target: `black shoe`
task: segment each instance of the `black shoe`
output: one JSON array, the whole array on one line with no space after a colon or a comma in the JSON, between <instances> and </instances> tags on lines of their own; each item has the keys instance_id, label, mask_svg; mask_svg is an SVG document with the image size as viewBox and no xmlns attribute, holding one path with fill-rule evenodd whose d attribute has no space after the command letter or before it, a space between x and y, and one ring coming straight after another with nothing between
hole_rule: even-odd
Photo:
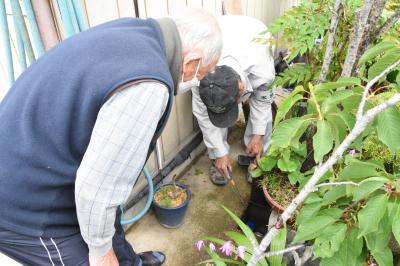
<instances>
[{"instance_id":1,"label":"black shoe","mask_svg":"<svg viewBox=\"0 0 400 266\"><path fill-rule=\"evenodd\" d=\"M162 265L165 261L166 257L162 252L154 251L148 251L146 252L140 253L138 254L142 261L142 266L158 266Z\"/></svg>"}]
</instances>

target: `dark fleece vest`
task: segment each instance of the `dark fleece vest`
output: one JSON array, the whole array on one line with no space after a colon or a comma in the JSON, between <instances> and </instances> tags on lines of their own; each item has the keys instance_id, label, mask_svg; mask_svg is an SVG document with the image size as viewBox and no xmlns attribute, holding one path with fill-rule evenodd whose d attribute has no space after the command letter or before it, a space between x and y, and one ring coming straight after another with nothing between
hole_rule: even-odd
<instances>
[{"instance_id":1,"label":"dark fleece vest","mask_svg":"<svg viewBox=\"0 0 400 266\"><path fill-rule=\"evenodd\" d=\"M90 137L100 108L115 90L130 82L147 79L159 81L169 88L170 98L167 110L159 123L149 151L154 147L154 143L164 126L171 109L174 83L177 77L172 78L165 51L163 35L158 22L151 19L145 20L128 18L117 20L103 24L71 37L50 50L21 75L0 104L0 227L23 234L34 236L47 236L52 237L65 236L79 232L74 195L74 185L78 168L89 143Z\"/></svg>"}]
</instances>

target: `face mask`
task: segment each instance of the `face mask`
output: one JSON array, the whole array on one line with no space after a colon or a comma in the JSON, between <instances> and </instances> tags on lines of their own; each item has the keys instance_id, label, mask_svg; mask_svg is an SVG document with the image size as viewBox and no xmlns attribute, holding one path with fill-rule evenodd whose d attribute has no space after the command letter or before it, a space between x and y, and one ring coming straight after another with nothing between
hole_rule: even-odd
<instances>
[{"instance_id":1,"label":"face mask","mask_svg":"<svg viewBox=\"0 0 400 266\"><path fill-rule=\"evenodd\" d=\"M182 73L182 78L180 84L179 82L177 94L181 94L186 92L194 87L198 87L200 83L200 82L197 77L198 72L200 65L201 61L200 59L194 76L191 80L185 82L183 81L183 77L184 75Z\"/></svg>"}]
</instances>

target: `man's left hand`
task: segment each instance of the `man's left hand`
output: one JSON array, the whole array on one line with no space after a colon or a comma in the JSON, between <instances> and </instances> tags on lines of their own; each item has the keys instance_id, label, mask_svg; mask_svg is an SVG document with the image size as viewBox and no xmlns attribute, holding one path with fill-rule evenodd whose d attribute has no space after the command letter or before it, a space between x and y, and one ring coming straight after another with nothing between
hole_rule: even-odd
<instances>
[{"instance_id":1,"label":"man's left hand","mask_svg":"<svg viewBox=\"0 0 400 266\"><path fill-rule=\"evenodd\" d=\"M249 156L256 157L257 161L258 161L263 151L263 136L261 135L253 135L253 136L250 142L247 146L246 148L246 152Z\"/></svg>"}]
</instances>

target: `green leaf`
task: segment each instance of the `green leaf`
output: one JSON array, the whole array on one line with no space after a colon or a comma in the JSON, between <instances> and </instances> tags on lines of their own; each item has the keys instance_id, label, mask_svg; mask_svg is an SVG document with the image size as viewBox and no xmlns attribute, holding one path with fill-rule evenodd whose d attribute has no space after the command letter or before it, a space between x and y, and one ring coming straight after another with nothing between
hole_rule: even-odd
<instances>
[{"instance_id":1,"label":"green leaf","mask_svg":"<svg viewBox=\"0 0 400 266\"><path fill-rule=\"evenodd\" d=\"M204 247L204 249L207 253L212 259L212 263L213 261L216 265L217 266L226 266L226 264L223 260L216 252L212 252L208 247Z\"/></svg>"},{"instance_id":2,"label":"green leaf","mask_svg":"<svg viewBox=\"0 0 400 266\"><path fill-rule=\"evenodd\" d=\"M295 237L293 241L297 243L316 238L316 237L320 235L321 231L322 230L336 221L336 219L332 218L333 217L326 215L322 215L324 216L316 216L311 219L310 219L299 224L299 226Z\"/></svg>"},{"instance_id":3,"label":"green leaf","mask_svg":"<svg viewBox=\"0 0 400 266\"><path fill-rule=\"evenodd\" d=\"M277 165L280 170L284 172L292 172L296 170L298 168L296 163L292 161L288 160L286 160L283 158L278 160Z\"/></svg>"},{"instance_id":4,"label":"green leaf","mask_svg":"<svg viewBox=\"0 0 400 266\"><path fill-rule=\"evenodd\" d=\"M276 158L271 156L264 156L260 159L259 163L259 167L260 167L262 171L267 172L271 171L275 166L277 162Z\"/></svg>"},{"instance_id":5,"label":"green leaf","mask_svg":"<svg viewBox=\"0 0 400 266\"><path fill-rule=\"evenodd\" d=\"M316 239L314 244L314 248L313 252L315 257L326 258L333 257L334 253L338 251L340 246L345 238L345 235L347 230L347 226L342 223L337 224L333 224L324 229L320 235Z\"/></svg>"},{"instance_id":6,"label":"green leaf","mask_svg":"<svg viewBox=\"0 0 400 266\"><path fill-rule=\"evenodd\" d=\"M323 101L321 107L321 111L324 115L331 111L331 110L336 108L337 110L337 104L338 104L350 97L354 95L354 92L351 90L340 90L342 91L337 91Z\"/></svg>"},{"instance_id":7,"label":"green leaf","mask_svg":"<svg viewBox=\"0 0 400 266\"><path fill-rule=\"evenodd\" d=\"M286 241L287 229L285 226L284 228L280 229L276 237L272 240L271 245L271 251L276 251L283 250L285 247ZM282 254L278 256L273 256L269 258L270 265L273 266L281 266L282 264L282 260L283 254Z\"/></svg>"},{"instance_id":8,"label":"green leaf","mask_svg":"<svg viewBox=\"0 0 400 266\"><path fill-rule=\"evenodd\" d=\"M358 65L361 65L374 58L378 55L388 50L396 47L397 46L395 43L391 42L382 42L369 49L365 52L359 60Z\"/></svg>"},{"instance_id":9,"label":"green leaf","mask_svg":"<svg viewBox=\"0 0 400 266\"><path fill-rule=\"evenodd\" d=\"M379 194L369 199L364 207L358 214L358 221L360 230L359 237L366 235L377 230L380 221L383 217L386 211L388 198L383 194Z\"/></svg>"},{"instance_id":10,"label":"green leaf","mask_svg":"<svg viewBox=\"0 0 400 266\"><path fill-rule=\"evenodd\" d=\"M345 123L339 116L331 115L327 115L326 118L330 125L333 130L334 139L335 143L335 147L338 147L344 139L346 136L348 131Z\"/></svg>"},{"instance_id":11,"label":"green leaf","mask_svg":"<svg viewBox=\"0 0 400 266\"><path fill-rule=\"evenodd\" d=\"M355 85L359 85L361 84L361 80L359 78L351 77L341 77L343 78L339 78L336 82L330 82L318 84L314 89L314 92L317 93L342 87L352 86Z\"/></svg>"},{"instance_id":12,"label":"green leaf","mask_svg":"<svg viewBox=\"0 0 400 266\"><path fill-rule=\"evenodd\" d=\"M376 167L370 165L370 164L363 162L355 162L345 167L340 173L338 179L342 181L345 180L353 180L358 181L367 177L375 176L379 176L380 174L376 171Z\"/></svg>"},{"instance_id":13,"label":"green leaf","mask_svg":"<svg viewBox=\"0 0 400 266\"><path fill-rule=\"evenodd\" d=\"M344 186L339 185L334 187L325 194L322 201L323 205L328 205L335 202L338 199L345 196L346 194L346 187Z\"/></svg>"},{"instance_id":14,"label":"green leaf","mask_svg":"<svg viewBox=\"0 0 400 266\"><path fill-rule=\"evenodd\" d=\"M326 154L331 151L331 150L333 146L333 141L332 130L329 123L327 121L323 120L319 120L317 123L317 131L315 135L313 136L314 158L315 162L319 162L323 157Z\"/></svg>"},{"instance_id":15,"label":"green leaf","mask_svg":"<svg viewBox=\"0 0 400 266\"><path fill-rule=\"evenodd\" d=\"M340 246L339 250L330 258L322 259L321 266L332 266L330 265L340 266L361 265L359 262L359 257L362 251L363 245L363 240L358 238L357 237L358 232L357 228L352 227L354 228L350 228L346 234L345 239Z\"/></svg>"},{"instance_id":16,"label":"green leaf","mask_svg":"<svg viewBox=\"0 0 400 266\"><path fill-rule=\"evenodd\" d=\"M399 245L400 245L400 198L396 197L391 197L390 199L389 197L388 208L388 214L389 218L392 228L392 232Z\"/></svg>"},{"instance_id":17,"label":"green leaf","mask_svg":"<svg viewBox=\"0 0 400 266\"><path fill-rule=\"evenodd\" d=\"M283 121L276 126L271 139L271 145L275 145L280 147L283 148L287 148L294 139L298 134L304 132L308 124L309 120L302 118L304 117L298 118L293 118Z\"/></svg>"},{"instance_id":18,"label":"green leaf","mask_svg":"<svg viewBox=\"0 0 400 266\"><path fill-rule=\"evenodd\" d=\"M372 254L379 266L393 266L393 255L389 247L387 247L383 249L378 251L372 251Z\"/></svg>"},{"instance_id":19,"label":"green leaf","mask_svg":"<svg viewBox=\"0 0 400 266\"><path fill-rule=\"evenodd\" d=\"M288 112L293 106L296 103L302 99L303 99L303 96L299 94L294 94L296 95L291 96L292 94L291 93L288 97L283 100L279 106L279 108L277 111L274 124L276 125L285 117Z\"/></svg>"},{"instance_id":20,"label":"green leaf","mask_svg":"<svg viewBox=\"0 0 400 266\"><path fill-rule=\"evenodd\" d=\"M393 64L400 59L400 48L393 48L389 50L381 57L383 58L378 59L376 63L375 63L369 68L368 73L368 79L370 80L377 76L387 68L391 65Z\"/></svg>"},{"instance_id":21,"label":"green leaf","mask_svg":"<svg viewBox=\"0 0 400 266\"><path fill-rule=\"evenodd\" d=\"M400 151L400 114L399 110L395 107L390 107L378 114L376 127L379 140L383 142L388 147L391 152L396 152Z\"/></svg>"},{"instance_id":22,"label":"green leaf","mask_svg":"<svg viewBox=\"0 0 400 266\"><path fill-rule=\"evenodd\" d=\"M252 239L257 242L256 238L254 234L250 228L238 217L231 211L227 208L224 206L222 206L223 208L228 214L235 222L241 229L242 231L248 239Z\"/></svg>"},{"instance_id":23,"label":"green leaf","mask_svg":"<svg viewBox=\"0 0 400 266\"><path fill-rule=\"evenodd\" d=\"M353 200L356 201L360 200L360 199L382 187L385 183L389 181L389 179L382 177L372 177L362 181L359 183L359 187L353 192Z\"/></svg>"},{"instance_id":24,"label":"green leaf","mask_svg":"<svg viewBox=\"0 0 400 266\"><path fill-rule=\"evenodd\" d=\"M322 205L321 202L314 202L316 203L312 203L304 205L300 210L300 212L296 219L296 222L299 226L299 224L304 223L311 219L320 209Z\"/></svg>"}]
</instances>

